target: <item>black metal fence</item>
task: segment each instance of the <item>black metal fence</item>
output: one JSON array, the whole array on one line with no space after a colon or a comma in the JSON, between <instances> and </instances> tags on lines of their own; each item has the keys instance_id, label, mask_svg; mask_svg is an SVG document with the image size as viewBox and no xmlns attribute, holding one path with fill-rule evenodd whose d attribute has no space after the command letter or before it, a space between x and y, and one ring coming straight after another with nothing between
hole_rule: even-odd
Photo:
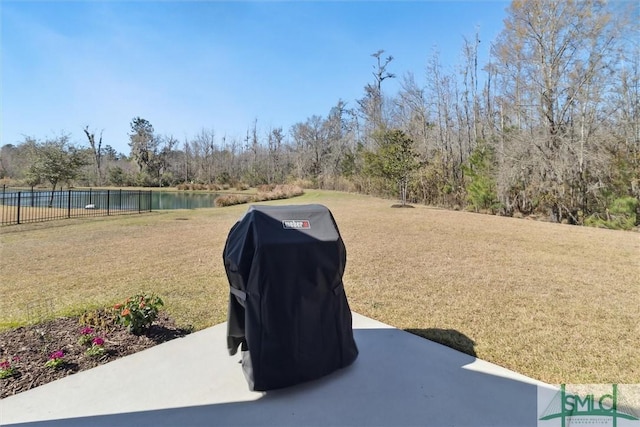
<instances>
[{"instance_id":1,"label":"black metal fence","mask_svg":"<svg viewBox=\"0 0 640 427\"><path fill-rule=\"evenodd\" d=\"M86 190L26 191L3 188L0 198L1 225L7 225L40 222L68 218L117 215L134 213L151 212L152 198L151 191L133 190Z\"/></svg>"}]
</instances>

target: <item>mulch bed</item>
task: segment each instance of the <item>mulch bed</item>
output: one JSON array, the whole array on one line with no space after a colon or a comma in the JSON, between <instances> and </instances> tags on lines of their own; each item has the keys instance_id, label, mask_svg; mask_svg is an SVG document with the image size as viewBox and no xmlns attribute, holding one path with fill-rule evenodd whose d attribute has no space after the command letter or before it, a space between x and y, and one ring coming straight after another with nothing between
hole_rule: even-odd
<instances>
[{"instance_id":1,"label":"mulch bed","mask_svg":"<svg viewBox=\"0 0 640 427\"><path fill-rule=\"evenodd\" d=\"M0 399L28 390L75 373L92 368L170 340L190 334L190 330L177 327L174 321L161 311L152 325L142 335L134 335L121 326L93 327L94 333L104 339L105 354L98 356L89 356L85 354L86 347L78 342L83 327L77 317L56 319L35 325L0 332L0 361L7 360L15 367L15 374L0 380ZM45 366L50 354L59 350L64 352L64 365L56 369Z\"/></svg>"}]
</instances>

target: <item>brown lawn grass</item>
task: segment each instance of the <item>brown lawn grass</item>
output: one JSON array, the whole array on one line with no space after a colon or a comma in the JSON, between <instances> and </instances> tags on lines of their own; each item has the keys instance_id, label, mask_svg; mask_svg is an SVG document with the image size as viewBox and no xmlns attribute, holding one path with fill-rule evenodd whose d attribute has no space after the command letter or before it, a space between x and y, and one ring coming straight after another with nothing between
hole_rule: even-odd
<instances>
[{"instance_id":1,"label":"brown lawn grass","mask_svg":"<svg viewBox=\"0 0 640 427\"><path fill-rule=\"evenodd\" d=\"M478 357L550 383L640 383L640 236L636 233L579 227L420 207L413 209L391 209L392 201L342 193L309 191L301 197L269 204L322 203L331 208L347 246L348 260L344 280L351 308L356 312L467 351L474 351ZM139 291L155 292L165 299L166 308L179 324L200 329L226 320L228 286L222 262L222 252L228 231L247 206L171 211L121 217L63 220L46 223L4 227L0 230L1 270L0 329L112 304Z\"/></svg>"},{"instance_id":2,"label":"brown lawn grass","mask_svg":"<svg viewBox=\"0 0 640 427\"><path fill-rule=\"evenodd\" d=\"M124 210L118 209L108 211L107 209L95 209L73 208L70 210L66 208L58 208L54 207L50 208L44 206L34 207L21 206L19 212L16 206L0 205L0 219L3 224L17 224L19 218L20 224L33 223L45 221L65 219L72 218L122 215L137 214L137 209Z\"/></svg>"}]
</instances>

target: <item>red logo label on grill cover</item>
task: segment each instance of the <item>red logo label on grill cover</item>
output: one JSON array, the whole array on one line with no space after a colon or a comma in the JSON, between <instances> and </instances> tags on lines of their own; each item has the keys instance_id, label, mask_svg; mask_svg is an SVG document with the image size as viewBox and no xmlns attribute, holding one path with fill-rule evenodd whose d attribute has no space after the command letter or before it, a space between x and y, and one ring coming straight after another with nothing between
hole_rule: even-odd
<instances>
[{"instance_id":1,"label":"red logo label on grill cover","mask_svg":"<svg viewBox=\"0 0 640 427\"><path fill-rule=\"evenodd\" d=\"M308 220L302 220L292 219L290 220L282 220L282 222L283 228L288 229L310 229L310 221Z\"/></svg>"}]
</instances>

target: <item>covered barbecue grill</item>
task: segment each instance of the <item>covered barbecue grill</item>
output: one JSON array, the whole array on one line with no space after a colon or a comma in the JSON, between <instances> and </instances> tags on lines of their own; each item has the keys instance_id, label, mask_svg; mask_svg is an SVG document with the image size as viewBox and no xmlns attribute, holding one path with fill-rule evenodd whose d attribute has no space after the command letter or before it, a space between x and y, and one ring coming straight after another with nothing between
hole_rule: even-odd
<instances>
[{"instance_id":1,"label":"covered barbecue grill","mask_svg":"<svg viewBox=\"0 0 640 427\"><path fill-rule=\"evenodd\" d=\"M346 260L346 250L331 212L322 205L260 206L253 205L231 229L226 242L223 257L230 288L227 344L231 356L241 347L243 371L251 389L261 391L285 387L321 377L349 365L356 359L358 352L353 336L351 314L342 283Z\"/></svg>"}]
</instances>

